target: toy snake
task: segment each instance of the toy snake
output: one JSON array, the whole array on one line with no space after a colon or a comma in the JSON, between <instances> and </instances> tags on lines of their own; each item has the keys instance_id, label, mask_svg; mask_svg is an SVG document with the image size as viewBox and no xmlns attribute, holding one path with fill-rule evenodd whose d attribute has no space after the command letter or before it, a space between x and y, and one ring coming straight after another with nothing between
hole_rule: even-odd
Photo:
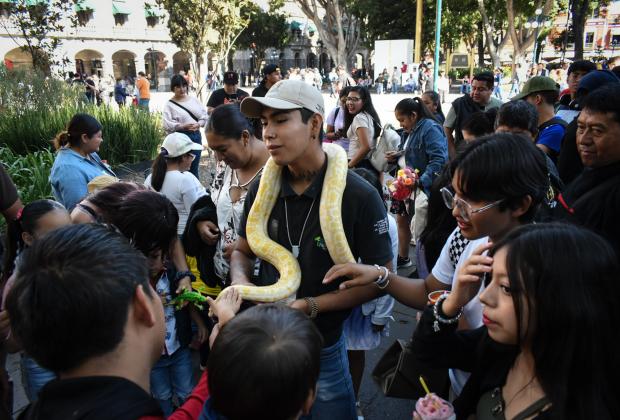
<instances>
[{"instance_id":1,"label":"toy snake","mask_svg":"<svg viewBox=\"0 0 620 420\"><path fill-rule=\"evenodd\" d=\"M279 280L273 285L263 286L233 285L243 299L258 302L276 302L294 296L300 285L301 279L301 270L298 262L291 252L268 237L267 230L268 219L279 195L281 182L282 168L270 158L266 164L261 178L256 197L247 218L246 233L249 245L255 255L273 265L280 274ZM332 144L322 144L328 160L325 178L322 189L319 210L320 227L330 256L335 264L355 262L343 229L341 207L347 177L348 163L345 151L341 146Z\"/></svg>"}]
</instances>

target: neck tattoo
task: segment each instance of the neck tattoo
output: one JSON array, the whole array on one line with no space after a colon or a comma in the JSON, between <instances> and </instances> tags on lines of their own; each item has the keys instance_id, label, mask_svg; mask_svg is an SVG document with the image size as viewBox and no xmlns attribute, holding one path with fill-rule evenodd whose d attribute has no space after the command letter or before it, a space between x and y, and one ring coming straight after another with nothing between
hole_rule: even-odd
<instances>
[{"instance_id":1,"label":"neck tattoo","mask_svg":"<svg viewBox=\"0 0 620 420\"><path fill-rule=\"evenodd\" d=\"M291 170L291 176L292 180L297 181L312 181L318 173L318 171L302 171L298 173L293 173Z\"/></svg>"}]
</instances>

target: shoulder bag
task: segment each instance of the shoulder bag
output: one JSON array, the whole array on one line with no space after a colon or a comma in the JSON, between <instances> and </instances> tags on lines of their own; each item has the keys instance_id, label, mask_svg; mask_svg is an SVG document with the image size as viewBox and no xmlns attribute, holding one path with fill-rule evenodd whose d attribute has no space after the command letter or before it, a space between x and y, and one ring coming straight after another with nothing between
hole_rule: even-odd
<instances>
[{"instance_id":1,"label":"shoulder bag","mask_svg":"<svg viewBox=\"0 0 620 420\"><path fill-rule=\"evenodd\" d=\"M400 143L400 136L390 124L385 124L375 146L371 151L369 157L370 162L375 169L380 172L386 172L390 170L390 167L394 165L388 162L385 156L387 152L397 151Z\"/></svg>"}]
</instances>

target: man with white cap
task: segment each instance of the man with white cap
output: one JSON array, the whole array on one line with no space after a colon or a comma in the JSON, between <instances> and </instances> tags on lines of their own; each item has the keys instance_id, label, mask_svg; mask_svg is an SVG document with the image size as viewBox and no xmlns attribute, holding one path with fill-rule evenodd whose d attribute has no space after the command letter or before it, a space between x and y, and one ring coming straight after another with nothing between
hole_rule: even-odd
<instances>
[{"instance_id":1,"label":"man with white cap","mask_svg":"<svg viewBox=\"0 0 620 420\"><path fill-rule=\"evenodd\" d=\"M285 80L275 84L264 97L246 98L241 104L241 111L248 117L261 119L263 127L263 139L273 160L284 169L279 196L268 220L268 233L271 238L292 252L300 262L302 281L292 306L301 310L312 318L323 337L323 349L321 355L321 369L316 400L311 412L311 419L357 419L354 395L342 330L343 323L350 314L350 309L377 296L380 290L373 284L358 291L353 289L338 291L339 283L327 285L322 283L325 274L334 264L326 247L319 220L319 203L327 166L327 158L321 146L324 111L324 102L321 93L303 81ZM342 203L343 227L354 257L370 264L388 264L392 259L386 211L379 195L372 186L354 173L348 172ZM252 278L255 257L246 240L247 215L256 197L259 182L254 182L247 194L240 226L238 244L231 257L231 274L232 284L254 283L260 286L276 283L278 276L277 269L262 260L258 278Z\"/></svg>"}]
</instances>

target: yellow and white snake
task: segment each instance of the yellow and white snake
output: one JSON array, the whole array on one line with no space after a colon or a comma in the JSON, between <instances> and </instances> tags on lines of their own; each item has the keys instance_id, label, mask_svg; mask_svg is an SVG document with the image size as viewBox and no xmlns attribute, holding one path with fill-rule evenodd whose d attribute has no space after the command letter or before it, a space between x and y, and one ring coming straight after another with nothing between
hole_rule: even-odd
<instances>
[{"instance_id":1,"label":"yellow and white snake","mask_svg":"<svg viewBox=\"0 0 620 420\"><path fill-rule=\"evenodd\" d=\"M281 182L282 168L270 158L266 164L260 182L255 200L247 217L246 232L249 245L255 255L273 265L280 274L279 280L273 285L263 286L233 285L243 299L258 302L275 302L294 296L300 285L302 275L298 261L291 252L269 238L267 231L268 219L279 195ZM341 207L347 177L348 165L346 154L342 146L326 143L322 145L328 160L326 174L322 189L319 211L320 226L329 254L336 265L355 261L343 229Z\"/></svg>"}]
</instances>

